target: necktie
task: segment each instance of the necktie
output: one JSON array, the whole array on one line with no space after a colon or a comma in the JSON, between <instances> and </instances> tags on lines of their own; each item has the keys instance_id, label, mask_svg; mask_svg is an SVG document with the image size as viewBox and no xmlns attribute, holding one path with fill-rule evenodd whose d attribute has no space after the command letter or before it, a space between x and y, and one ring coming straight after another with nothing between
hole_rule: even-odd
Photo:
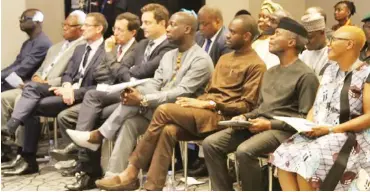
<instances>
[{"instance_id":1,"label":"necktie","mask_svg":"<svg viewBox=\"0 0 370 192\"><path fill-rule=\"evenodd\" d=\"M82 65L83 67L84 69L87 63L88 58L91 50L91 48L92 47L88 46L87 45L85 54Z\"/></svg>"},{"instance_id":2,"label":"necktie","mask_svg":"<svg viewBox=\"0 0 370 192\"><path fill-rule=\"evenodd\" d=\"M122 51L123 47L124 46L120 45L117 52L117 59L121 56L123 49Z\"/></svg>"},{"instance_id":3,"label":"necktie","mask_svg":"<svg viewBox=\"0 0 370 192\"><path fill-rule=\"evenodd\" d=\"M148 60L151 53L152 46L154 45L154 41L149 41L149 42L144 53L143 63L146 63Z\"/></svg>"},{"instance_id":4,"label":"necktie","mask_svg":"<svg viewBox=\"0 0 370 192\"><path fill-rule=\"evenodd\" d=\"M173 73L172 77L170 81L166 86L166 87L170 87L176 80L176 77L177 73L179 70L181 66L181 61L183 54L184 53L179 52L176 59L176 64L175 71Z\"/></svg>"},{"instance_id":5,"label":"necktie","mask_svg":"<svg viewBox=\"0 0 370 192\"><path fill-rule=\"evenodd\" d=\"M206 39L206 42L205 51L208 53L210 46L212 42L212 40L210 39Z\"/></svg>"}]
</instances>

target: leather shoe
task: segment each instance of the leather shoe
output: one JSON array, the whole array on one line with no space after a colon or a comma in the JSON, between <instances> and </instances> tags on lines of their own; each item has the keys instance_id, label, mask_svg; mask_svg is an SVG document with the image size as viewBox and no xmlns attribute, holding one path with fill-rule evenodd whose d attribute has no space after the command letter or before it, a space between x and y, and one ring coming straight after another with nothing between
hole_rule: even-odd
<instances>
[{"instance_id":1,"label":"leather shoe","mask_svg":"<svg viewBox=\"0 0 370 192\"><path fill-rule=\"evenodd\" d=\"M3 163L1 163L1 169L8 169L13 168L22 161L20 160L24 158L21 157L21 155L17 155L16 158L9 162Z\"/></svg>"},{"instance_id":2,"label":"leather shoe","mask_svg":"<svg viewBox=\"0 0 370 192\"><path fill-rule=\"evenodd\" d=\"M71 191L79 191L91 189L95 188L95 179L90 176L84 172L80 171L82 172L77 172L76 175L75 173L76 181L75 183L66 185L65 188L66 188Z\"/></svg>"},{"instance_id":3,"label":"leather shoe","mask_svg":"<svg viewBox=\"0 0 370 192\"><path fill-rule=\"evenodd\" d=\"M68 145L63 149L55 149L50 152L51 157L59 161L64 161L72 159L77 159L77 155L72 153L77 152L78 148L74 143L71 143Z\"/></svg>"},{"instance_id":4,"label":"leather shoe","mask_svg":"<svg viewBox=\"0 0 370 192\"><path fill-rule=\"evenodd\" d=\"M97 187L104 190L115 191L121 191L125 190L127 191L131 190L135 190L139 188L140 184L139 185L139 181L137 178L131 181L126 181L122 182L119 176L113 176L115 177L101 179L96 181L95 183Z\"/></svg>"},{"instance_id":5,"label":"leather shoe","mask_svg":"<svg viewBox=\"0 0 370 192\"><path fill-rule=\"evenodd\" d=\"M77 146L89 149L95 151L97 151L100 145L101 144L92 143L88 142L88 141L90 137L90 132L67 129L66 131L69 136L71 139Z\"/></svg>"},{"instance_id":6,"label":"leather shoe","mask_svg":"<svg viewBox=\"0 0 370 192\"><path fill-rule=\"evenodd\" d=\"M14 169L10 170L3 171L2 174L5 176L23 175L27 174L31 174L39 172L39 168L37 162L32 164L31 166L31 164L27 162L22 158L18 164Z\"/></svg>"},{"instance_id":7,"label":"leather shoe","mask_svg":"<svg viewBox=\"0 0 370 192\"><path fill-rule=\"evenodd\" d=\"M208 172L207 168L205 164L203 164L199 166L200 167L194 170L189 170L188 175L192 177L203 177L208 176Z\"/></svg>"},{"instance_id":8,"label":"leather shoe","mask_svg":"<svg viewBox=\"0 0 370 192\"><path fill-rule=\"evenodd\" d=\"M77 166L71 169L68 169L61 172L61 175L64 177L70 177L75 176L76 173L80 172L79 166L77 164Z\"/></svg>"}]
</instances>

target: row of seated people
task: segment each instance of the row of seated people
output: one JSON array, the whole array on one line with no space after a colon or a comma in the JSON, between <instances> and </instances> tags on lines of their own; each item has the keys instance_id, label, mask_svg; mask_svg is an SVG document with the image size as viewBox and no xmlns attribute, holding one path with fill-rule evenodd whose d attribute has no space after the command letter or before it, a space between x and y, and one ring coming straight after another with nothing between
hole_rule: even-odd
<instances>
[{"instance_id":1,"label":"row of seated people","mask_svg":"<svg viewBox=\"0 0 370 192\"><path fill-rule=\"evenodd\" d=\"M226 170L226 154L236 150L239 163L241 170L243 190L261 190L261 184L257 158L261 154L272 152L285 140L294 134L295 130L281 121L273 120L272 116L277 115L307 118L318 124L339 125L334 127L320 127L306 134L305 140L332 132L342 132L369 127L368 107L362 103L368 92L368 65L355 63L366 41L364 32L356 27L344 27L335 32L329 44L329 59L334 62L325 68L322 82L315 102L319 82L314 71L298 58L299 53L304 49L308 39L314 32L325 37L325 20L320 14L310 14L302 19L304 26L289 18L284 10L272 11L267 22L275 34L268 37L268 51L275 55L279 62L266 71L266 64L251 45L258 34L257 22L249 15L238 16L231 21L228 31L222 27L222 14L216 7L204 6L198 13L198 20L189 13L179 12L169 17L168 11L161 5L149 4L143 8L142 27L147 39L135 44L133 38L140 25L137 16L127 13L117 17L114 30L116 36L103 41L102 36L106 22L103 16L97 13L88 14L82 28L82 36L88 43L77 46L62 77L62 87L53 86L44 82L30 82L17 94L21 96L3 133L12 135L21 123L25 128L22 156L26 165L15 171L4 172L5 175L32 173L38 171L35 155L40 131L36 116L58 116L58 125L74 141L70 148L81 146L78 166L77 183L66 188L80 190L92 187L95 182L98 187L108 190L133 190L137 188L137 171L150 165L145 189L158 190L163 188L172 153L172 149L177 140L198 140L206 138L203 142L207 167L210 174L213 190L232 190L232 184ZM326 171L320 175L311 170L310 175L298 172L310 185L291 184L298 179L292 179L297 168L283 167L288 159L301 155L301 148L294 154L283 146L274 153L282 151L281 160L274 154L274 164L279 167L279 179L284 190L296 186L295 190L304 190L308 187L320 187L317 182L312 184L313 175L324 181ZM123 171L119 176L106 175L106 179L98 180L102 174L100 167L100 145L103 138L112 139L119 134L107 170L115 173ZM153 78L143 84L120 93L109 94L95 89L98 83L114 83L149 78L155 74ZM352 106L343 112L338 102L342 99L333 100L333 96L341 98L340 91L334 91L342 88L348 74L356 76L357 81L348 81L347 92L350 87L360 87L359 90L350 89L352 97L347 96ZM248 120L254 124L248 128L230 128L222 130L216 124L221 120L230 118ZM140 134L145 134L132 154L137 138ZM272 5L264 3L261 10L266 13ZM216 33L206 35L211 23ZM216 37L223 37L223 44L217 45ZM351 115L344 120L338 118L342 113ZM355 122L343 127L340 123L351 120ZM211 58L213 49L219 51L217 56ZM347 181L338 189L346 189L349 185ZM354 63L356 70L352 73L344 73L353 68ZM74 25L69 23L64 27L70 30ZM329 106L326 113L320 106ZM196 32L199 21L201 33ZM338 147L329 152L338 153ZM355 166L351 172L358 173ZM213 73L213 62L217 64ZM364 155L364 151L359 150L360 155ZM132 36L122 38L123 34ZM356 166L366 168L365 164ZM314 164L328 163L319 161ZM113 48L113 44L122 45ZM334 115L328 119L328 114ZM209 21L203 18L214 19Z\"/></svg>"}]
</instances>

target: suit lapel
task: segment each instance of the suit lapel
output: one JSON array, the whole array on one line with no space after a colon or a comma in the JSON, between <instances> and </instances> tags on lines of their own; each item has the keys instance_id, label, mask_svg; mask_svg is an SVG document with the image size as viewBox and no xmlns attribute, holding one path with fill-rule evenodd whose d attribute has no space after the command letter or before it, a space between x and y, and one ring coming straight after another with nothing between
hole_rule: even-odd
<instances>
[{"instance_id":1,"label":"suit lapel","mask_svg":"<svg viewBox=\"0 0 370 192\"><path fill-rule=\"evenodd\" d=\"M158 50L159 50L165 45L168 43L168 40L166 39L162 42L153 50L152 51L148 59L149 60L151 60L154 54L155 55L159 55L157 54Z\"/></svg>"},{"instance_id":2,"label":"suit lapel","mask_svg":"<svg viewBox=\"0 0 370 192\"><path fill-rule=\"evenodd\" d=\"M105 51L104 48L104 41L99 47L97 51L95 53L93 57L87 67L84 74L86 75L91 68L95 68L97 64L96 61L100 56L104 56L105 53L103 52Z\"/></svg>"},{"instance_id":3,"label":"suit lapel","mask_svg":"<svg viewBox=\"0 0 370 192\"><path fill-rule=\"evenodd\" d=\"M218 49L218 45L217 47L218 41L221 35L223 35L224 27L222 27L220 31L217 35L214 41L210 51L209 54L210 55L212 59L216 57L215 55L217 51L216 49Z\"/></svg>"},{"instance_id":4,"label":"suit lapel","mask_svg":"<svg viewBox=\"0 0 370 192\"><path fill-rule=\"evenodd\" d=\"M126 52L125 52L124 56L128 55L128 53L130 53L133 49L135 46L137 42L135 40Z\"/></svg>"}]
</instances>

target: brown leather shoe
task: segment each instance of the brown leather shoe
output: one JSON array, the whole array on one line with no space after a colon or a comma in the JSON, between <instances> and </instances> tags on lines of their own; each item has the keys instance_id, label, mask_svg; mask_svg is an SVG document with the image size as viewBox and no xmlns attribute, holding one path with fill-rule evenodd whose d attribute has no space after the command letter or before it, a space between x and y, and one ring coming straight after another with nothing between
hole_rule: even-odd
<instances>
[{"instance_id":1,"label":"brown leather shoe","mask_svg":"<svg viewBox=\"0 0 370 192\"><path fill-rule=\"evenodd\" d=\"M134 179L136 180L122 182L119 176L113 176L115 177L101 179L96 181L95 183L97 187L104 190L113 191L122 191L127 190L125 191L135 190L139 188L140 184L138 179Z\"/></svg>"}]
</instances>

